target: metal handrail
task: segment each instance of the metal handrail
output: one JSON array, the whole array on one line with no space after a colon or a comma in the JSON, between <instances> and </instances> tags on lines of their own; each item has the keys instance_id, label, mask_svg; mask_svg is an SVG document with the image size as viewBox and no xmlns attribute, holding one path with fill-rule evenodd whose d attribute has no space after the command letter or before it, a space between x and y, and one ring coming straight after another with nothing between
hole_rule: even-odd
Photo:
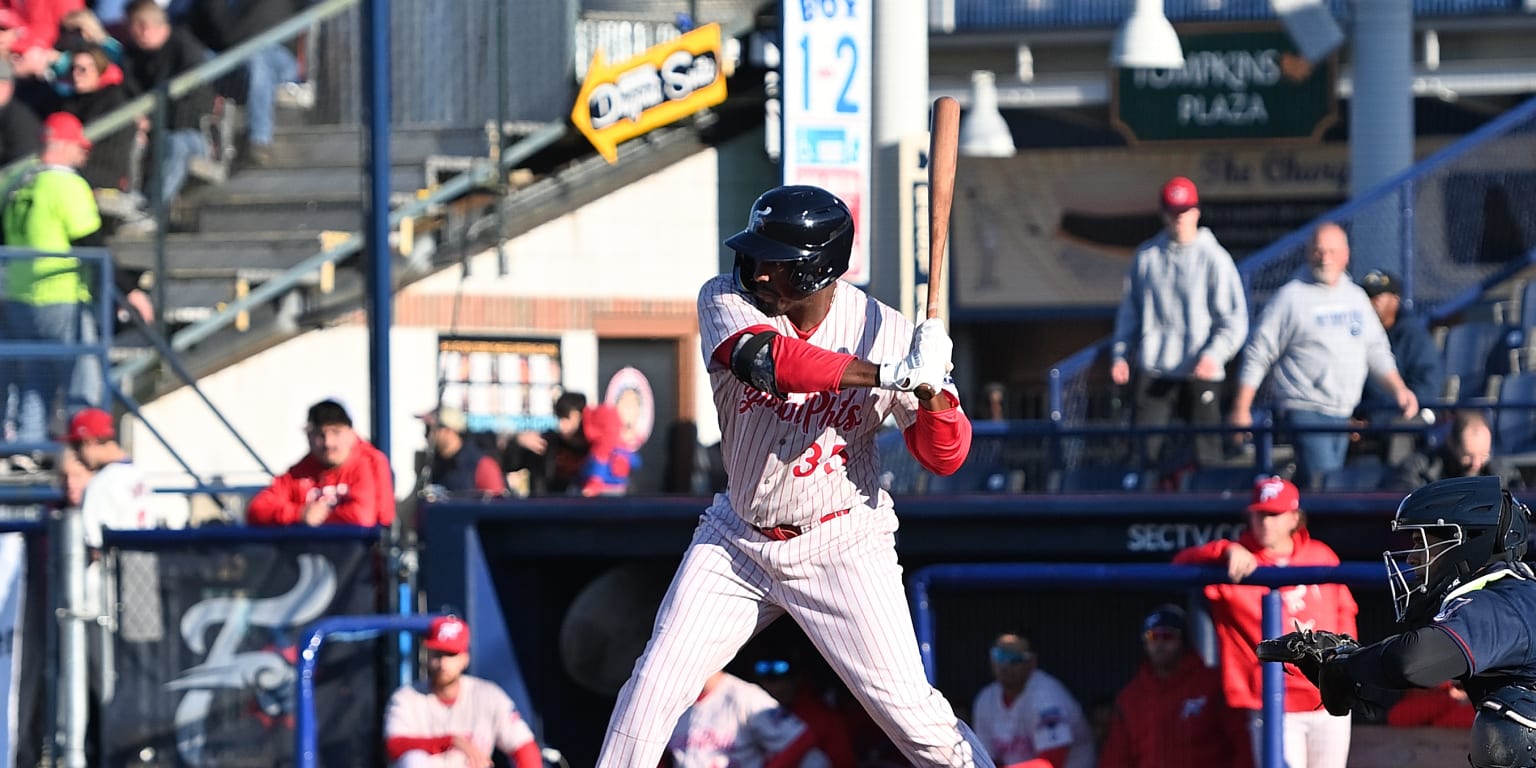
<instances>
[{"instance_id":1,"label":"metal handrail","mask_svg":"<svg viewBox=\"0 0 1536 768\"><path fill-rule=\"evenodd\" d=\"M343 242L310 256L278 277L264 282L245 296L227 304L218 312L177 332L170 341L172 350L183 351L234 322L237 315L281 295L310 273L361 251L365 240L360 233L353 233ZM459 196L559 140L568 130L565 124L550 124L527 136L503 153L495 171L484 165L479 171L460 174L432 191L429 195L412 201L391 212L389 222L392 229L405 219L422 213L436 205ZM148 353L116 366L111 374L114 379L136 375L145 371L158 360L158 353Z\"/></svg>"},{"instance_id":2,"label":"metal handrail","mask_svg":"<svg viewBox=\"0 0 1536 768\"><path fill-rule=\"evenodd\" d=\"M359 4L360 0L325 0L172 79L166 88L173 100L242 66L257 52L274 44L287 42L316 23L332 18ZM148 92L84 126L86 136L94 141L111 134L154 110L157 92ZM0 168L0 178L6 178L38 160L34 153Z\"/></svg>"}]
</instances>

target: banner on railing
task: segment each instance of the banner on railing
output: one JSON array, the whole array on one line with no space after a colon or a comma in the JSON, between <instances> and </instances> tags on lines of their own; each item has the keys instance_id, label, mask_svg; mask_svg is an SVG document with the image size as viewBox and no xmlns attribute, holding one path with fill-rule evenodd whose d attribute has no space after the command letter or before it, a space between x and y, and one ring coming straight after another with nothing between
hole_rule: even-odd
<instances>
[{"instance_id":1,"label":"banner on railing","mask_svg":"<svg viewBox=\"0 0 1536 768\"><path fill-rule=\"evenodd\" d=\"M104 706L102 741L108 765L129 757L164 766L268 766L293 763L296 664L305 627L323 616L372 613L378 609L373 551L367 541L280 541L243 544L156 546L153 551L117 550L120 615L114 644L117 681L112 700ZM380 740L376 645L371 642L326 643L315 679L323 765L373 765Z\"/></svg>"},{"instance_id":2,"label":"banner on railing","mask_svg":"<svg viewBox=\"0 0 1536 768\"><path fill-rule=\"evenodd\" d=\"M18 680L21 672L20 663L22 656L22 618L24 614L26 591L26 555L24 534L12 532L0 534L0 692L3 696L6 716L6 726L0 733L0 765L9 768L15 764L18 741L18 725L20 721Z\"/></svg>"}]
</instances>

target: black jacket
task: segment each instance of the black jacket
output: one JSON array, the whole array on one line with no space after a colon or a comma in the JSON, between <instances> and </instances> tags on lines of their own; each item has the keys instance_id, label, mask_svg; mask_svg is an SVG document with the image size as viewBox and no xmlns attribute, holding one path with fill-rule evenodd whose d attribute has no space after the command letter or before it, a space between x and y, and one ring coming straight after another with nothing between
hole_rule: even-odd
<instances>
[{"instance_id":1,"label":"black jacket","mask_svg":"<svg viewBox=\"0 0 1536 768\"><path fill-rule=\"evenodd\" d=\"M41 121L28 105L13 99L10 103L0 107L0 166L7 165L23 157L40 151L42 130Z\"/></svg>"},{"instance_id":2,"label":"black jacket","mask_svg":"<svg viewBox=\"0 0 1536 768\"><path fill-rule=\"evenodd\" d=\"M128 89L134 95L153 91L159 84L194 68L206 60L206 50L189 32L176 27L162 48L152 51L125 44L122 64ZM205 83L172 103L170 109L170 122L173 129L196 129L200 127L200 118L212 112L214 97L212 88Z\"/></svg>"},{"instance_id":3,"label":"black jacket","mask_svg":"<svg viewBox=\"0 0 1536 768\"><path fill-rule=\"evenodd\" d=\"M129 124L95 142L86 164L81 172L93 188L126 190L136 132L133 125ZM110 85L90 93L76 93L64 99L62 109L78 117L83 124L88 124L108 114L128 102L130 98L122 85Z\"/></svg>"},{"instance_id":4,"label":"black jacket","mask_svg":"<svg viewBox=\"0 0 1536 768\"><path fill-rule=\"evenodd\" d=\"M240 0L232 6L229 0L199 0L188 15L188 23L194 34L213 50L222 51L240 44L275 26L295 14L299 6L299 0Z\"/></svg>"}]
</instances>

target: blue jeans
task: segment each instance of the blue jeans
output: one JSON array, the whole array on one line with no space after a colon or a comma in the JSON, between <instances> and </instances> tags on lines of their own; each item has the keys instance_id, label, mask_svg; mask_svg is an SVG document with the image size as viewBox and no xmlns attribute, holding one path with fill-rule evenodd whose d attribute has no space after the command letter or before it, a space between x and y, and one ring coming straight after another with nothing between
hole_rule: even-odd
<instances>
[{"instance_id":1,"label":"blue jeans","mask_svg":"<svg viewBox=\"0 0 1536 768\"><path fill-rule=\"evenodd\" d=\"M69 412L88 406L100 406L103 393L103 375L98 358L93 355L83 355L77 358L19 359L8 361L8 380L16 385L15 397L6 407L7 416L15 419L17 429L16 440L25 443L42 443L50 439L49 423L57 397L62 393L64 411ZM98 340L96 319L89 303L34 305L6 300L3 305L3 335L6 341L46 341L75 344L95 344Z\"/></svg>"},{"instance_id":2,"label":"blue jeans","mask_svg":"<svg viewBox=\"0 0 1536 768\"><path fill-rule=\"evenodd\" d=\"M1292 438L1296 453L1297 471L1295 481L1298 487L1305 489L1320 487L1324 476L1329 472L1343 467L1349 442L1349 433L1345 431L1332 432L1296 432ZM1283 414L1284 424L1299 427L1334 426L1348 426L1349 418L1333 416L1317 412L1291 409Z\"/></svg>"},{"instance_id":3,"label":"blue jeans","mask_svg":"<svg viewBox=\"0 0 1536 768\"><path fill-rule=\"evenodd\" d=\"M247 67L249 85L247 101L249 140L251 144L268 145L273 141L275 121L275 98L277 89L282 83L295 81L299 75L296 57L282 44L275 44L259 51L248 60Z\"/></svg>"},{"instance_id":4,"label":"blue jeans","mask_svg":"<svg viewBox=\"0 0 1536 768\"><path fill-rule=\"evenodd\" d=\"M205 136L198 129L179 129L170 132L166 137L167 155L161 165L161 171L163 175L161 197L167 204L173 202L185 182L191 160L198 156L210 156L210 148Z\"/></svg>"}]
</instances>

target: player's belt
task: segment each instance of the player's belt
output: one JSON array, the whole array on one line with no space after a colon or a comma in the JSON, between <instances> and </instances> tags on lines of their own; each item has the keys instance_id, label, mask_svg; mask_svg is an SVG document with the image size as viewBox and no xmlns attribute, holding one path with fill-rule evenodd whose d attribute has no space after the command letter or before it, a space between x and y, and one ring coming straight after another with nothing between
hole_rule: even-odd
<instances>
[{"instance_id":1,"label":"player's belt","mask_svg":"<svg viewBox=\"0 0 1536 768\"><path fill-rule=\"evenodd\" d=\"M768 538L780 541L791 539L801 535L817 525L828 522L849 513L849 509L845 509L829 513L823 516L813 525L803 527L795 525L781 525L770 527L756 527L757 531Z\"/></svg>"}]
</instances>

